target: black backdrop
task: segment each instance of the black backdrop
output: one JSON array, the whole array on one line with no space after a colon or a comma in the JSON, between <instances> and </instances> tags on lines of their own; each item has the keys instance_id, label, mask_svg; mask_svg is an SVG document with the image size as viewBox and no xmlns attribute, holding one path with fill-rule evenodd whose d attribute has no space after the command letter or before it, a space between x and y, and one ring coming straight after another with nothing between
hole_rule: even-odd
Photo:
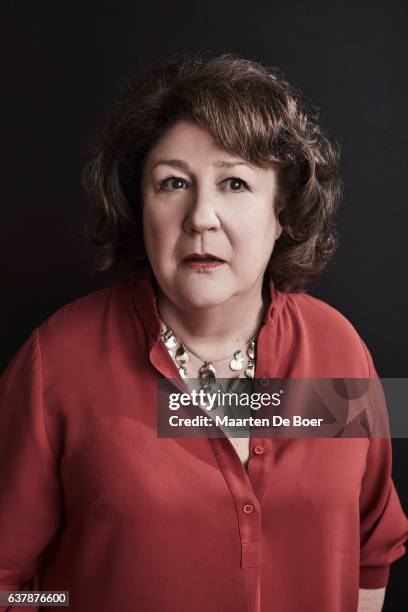
<instances>
[{"instance_id":1,"label":"black backdrop","mask_svg":"<svg viewBox=\"0 0 408 612\"><path fill-rule=\"evenodd\" d=\"M270 1L185 3L155 2L46 2L2 0L1 9L1 196L2 299L0 364L3 368L34 327L64 303L117 280L111 275L92 272L88 250L80 232L87 205L79 176L105 112L129 75L146 63L177 51L235 52L279 68L319 106L324 127L342 145L342 168L345 184L344 203L338 217L341 240L335 266L307 290L340 310L353 323L369 347L381 377L407 377L407 295L405 267L407 259L407 227L406 166L408 89L406 76L408 51L407 47L408 3L404 0L277 2ZM407 557L393 565L385 611L406 610ZM404 508L408 512L408 485L405 477L408 461L408 441L393 440L394 477Z\"/></svg>"}]
</instances>

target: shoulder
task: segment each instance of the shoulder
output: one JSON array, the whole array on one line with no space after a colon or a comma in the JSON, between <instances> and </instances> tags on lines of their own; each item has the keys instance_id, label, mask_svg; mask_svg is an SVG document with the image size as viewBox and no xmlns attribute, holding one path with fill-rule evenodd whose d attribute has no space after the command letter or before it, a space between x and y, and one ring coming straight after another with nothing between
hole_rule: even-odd
<instances>
[{"instance_id":1,"label":"shoulder","mask_svg":"<svg viewBox=\"0 0 408 612\"><path fill-rule=\"evenodd\" d=\"M15 373L10 380L18 378L21 384L25 376L29 381L33 375L40 375L50 380L62 380L71 381L73 374L81 372L85 375L94 364L100 365L106 358L107 352L114 353L121 344L118 340L119 335L130 336L129 329L137 329L131 306L131 299L127 281L123 281L93 292L68 302L50 315L32 331L12 357L6 369L9 375ZM117 358L117 352L112 357Z\"/></svg>"},{"instance_id":2,"label":"shoulder","mask_svg":"<svg viewBox=\"0 0 408 612\"><path fill-rule=\"evenodd\" d=\"M81 353L89 346L99 346L102 339L119 332L122 325L129 320L131 313L131 300L128 288L128 281L122 281L80 297L69 302L57 310L44 320L38 327L38 335L41 347L53 353L57 351L60 355L65 351Z\"/></svg>"},{"instance_id":3,"label":"shoulder","mask_svg":"<svg viewBox=\"0 0 408 612\"><path fill-rule=\"evenodd\" d=\"M307 345L311 354L317 355L321 362L326 364L337 371L347 371L349 376L370 376L374 373L372 359L367 347L354 326L341 312L326 302L307 293L286 293L282 314L291 328L293 335L303 346Z\"/></svg>"},{"instance_id":4,"label":"shoulder","mask_svg":"<svg viewBox=\"0 0 408 612\"><path fill-rule=\"evenodd\" d=\"M39 326L40 331L46 333L50 330L61 333L67 333L86 328L89 325L94 326L107 310L117 294L123 290L121 282L79 297L63 305L46 318Z\"/></svg>"},{"instance_id":5,"label":"shoulder","mask_svg":"<svg viewBox=\"0 0 408 612\"><path fill-rule=\"evenodd\" d=\"M295 315L306 323L310 329L317 328L322 332L322 325L329 326L331 331L339 330L343 333L348 333L352 336L358 335L356 330L350 321L338 310L326 302L309 294L302 292L297 293L286 293L286 307Z\"/></svg>"}]
</instances>

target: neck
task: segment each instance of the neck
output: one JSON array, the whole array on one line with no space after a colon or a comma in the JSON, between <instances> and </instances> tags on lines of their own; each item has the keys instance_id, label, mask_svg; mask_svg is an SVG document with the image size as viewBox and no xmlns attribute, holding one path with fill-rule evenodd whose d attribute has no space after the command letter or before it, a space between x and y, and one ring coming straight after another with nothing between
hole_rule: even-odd
<instances>
[{"instance_id":1,"label":"neck","mask_svg":"<svg viewBox=\"0 0 408 612\"><path fill-rule=\"evenodd\" d=\"M205 359L213 359L216 354L228 354L244 347L252 337L256 337L261 326L269 300L269 290L262 296L262 285L252 288L248 293L236 295L224 304L206 308L182 307L168 300L161 290L157 287L157 304L160 315L165 324L172 328L177 337Z\"/></svg>"}]
</instances>

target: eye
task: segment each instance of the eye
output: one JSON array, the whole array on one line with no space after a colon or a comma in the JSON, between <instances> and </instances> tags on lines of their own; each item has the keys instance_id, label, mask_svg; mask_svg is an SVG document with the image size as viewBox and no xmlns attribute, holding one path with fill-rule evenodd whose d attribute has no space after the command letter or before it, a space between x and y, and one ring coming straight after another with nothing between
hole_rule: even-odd
<instances>
[{"instance_id":1,"label":"eye","mask_svg":"<svg viewBox=\"0 0 408 612\"><path fill-rule=\"evenodd\" d=\"M166 178L159 181L159 190L170 191L184 189L183 184L186 185L186 181L180 177L171 176Z\"/></svg>"},{"instance_id":2,"label":"eye","mask_svg":"<svg viewBox=\"0 0 408 612\"><path fill-rule=\"evenodd\" d=\"M235 177L229 177L223 181L224 183L231 182L231 191L240 192L244 190L249 190L249 187L247 183L243 180L239 178Z\"/></svg>"}]
</instances>

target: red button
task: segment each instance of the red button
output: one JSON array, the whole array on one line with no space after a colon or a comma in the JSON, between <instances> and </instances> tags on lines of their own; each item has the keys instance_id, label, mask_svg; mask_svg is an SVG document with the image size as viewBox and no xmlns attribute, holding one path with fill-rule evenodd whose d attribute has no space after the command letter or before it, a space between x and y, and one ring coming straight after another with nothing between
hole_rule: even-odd
<instances>
[{"instance_id":1,"label":"red button","mask_svg":"<svg viewBox=\"0 0 408 612\"><path fill-rule=\"evenodd\" d=\"M245 504L243 507L243 512L247 514L251 514L253 512L254 508L255 507L251 504Z\"/></svg>"},{"instance_id":2,"label":"red button","mask_svg":"<svg viewBox=\"0 0 408 612\"><path fill-rule=\"evenodd\" d=\"M256 445L253 450L254 450L254 453L258 455L262 455L265 451L264 447L261 445Z\"/></svg>"}]
</instances>

